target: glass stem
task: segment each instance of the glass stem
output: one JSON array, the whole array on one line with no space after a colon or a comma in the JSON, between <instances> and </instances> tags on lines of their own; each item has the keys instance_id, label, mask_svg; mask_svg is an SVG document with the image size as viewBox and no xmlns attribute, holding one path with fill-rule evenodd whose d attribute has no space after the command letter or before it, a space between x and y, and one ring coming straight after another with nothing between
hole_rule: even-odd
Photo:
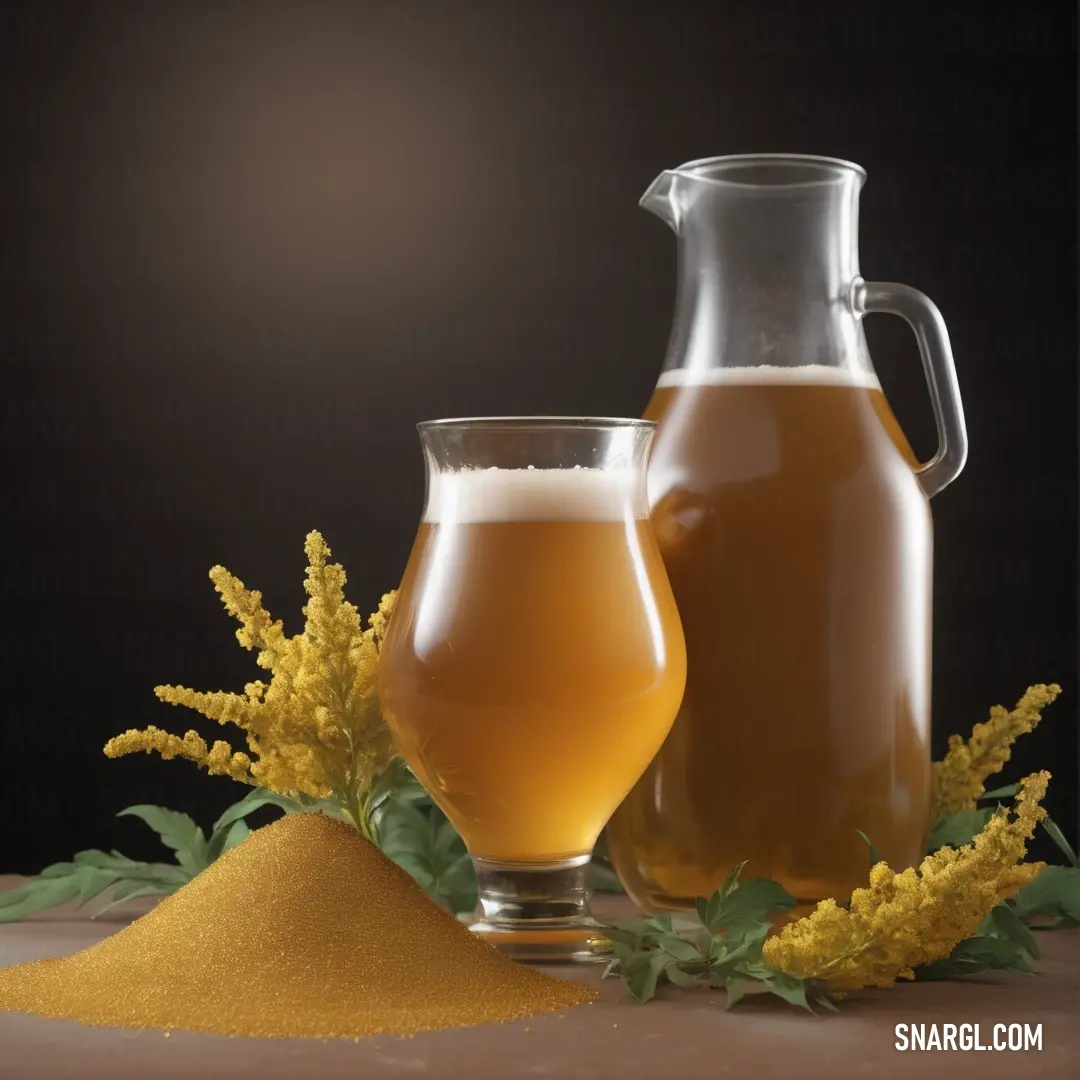
<instances>
[{"instance_id":1,"label":"glass stem","mask_svg":"<svg viewBox=\"0 0 1080 1080\"><path fill-rule=\"evenodd\" d=\"M590 857L586 855L559 864L536 867L492 863L480 858L474 858L479 895L477 917L493 927L503 927L509 930L544 926L573 925L590 919L587 879Z\"/></svg>"},{"instance_id":2,"label":"glass stem","mask_svg":"<svg viewBox=\"0 0 1080 1080\"><path fill-rule=\"evenodd\" d=\"M595 962L607 959L600 943L604 929L592 918L589 907L588 870L590 857L586 855L563 861L539 865L498 863L473 857L478 887L478 907L470 929L508 956L523 962Z\"/></svg>"}]
</instances>

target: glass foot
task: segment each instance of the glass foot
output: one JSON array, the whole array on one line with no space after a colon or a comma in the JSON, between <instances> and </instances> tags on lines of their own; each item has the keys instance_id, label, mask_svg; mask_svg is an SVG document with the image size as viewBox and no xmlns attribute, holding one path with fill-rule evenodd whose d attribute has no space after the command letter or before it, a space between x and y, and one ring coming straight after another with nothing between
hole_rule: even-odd
<instances>
[{"instance_id":1,"label":"glass foot","mask_svg":"<svg viewBox=\"0 0 1080 1080\"><path fill-rule=\"evenodd\" d=\"M603 945L603 926L591 917L588 904L587 874L589 861L588 855L552 864L528 864L498 863L474 857L479 895L476 917L468 928L514 960L528 962L604 962L610 958Z\"/></svg>"}]
</instances>

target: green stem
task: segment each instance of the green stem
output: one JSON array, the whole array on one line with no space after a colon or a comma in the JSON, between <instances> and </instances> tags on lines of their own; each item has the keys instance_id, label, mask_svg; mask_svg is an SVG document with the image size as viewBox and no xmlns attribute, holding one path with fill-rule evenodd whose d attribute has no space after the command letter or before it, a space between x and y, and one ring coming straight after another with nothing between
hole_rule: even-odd
<instances>
[{"instance_id":1,"label":"green stem","mask_svg":"<svg viewBox=\"0 0 1080 1080\"><path fill-rule=\"evenodd\" d=\"M859 943L832 960L817 969L809 975L802 977L811 980L827 980L832 971L844 962L854 959L877 945L878 938L874 937Z\"/></svg>"},{"instance_id":2,"label":"green stem","mask_svg":"<svg viewBox=\"0 0 1080 1080\"><path fill-rule=\"evenodd\" d=\"M344 791L339 793L339 798L344 810L345 815L365 840L376 844L376 837L368 811L368 798L359 796L354 787L350 783Z\"/></svg>"}]
</instances>

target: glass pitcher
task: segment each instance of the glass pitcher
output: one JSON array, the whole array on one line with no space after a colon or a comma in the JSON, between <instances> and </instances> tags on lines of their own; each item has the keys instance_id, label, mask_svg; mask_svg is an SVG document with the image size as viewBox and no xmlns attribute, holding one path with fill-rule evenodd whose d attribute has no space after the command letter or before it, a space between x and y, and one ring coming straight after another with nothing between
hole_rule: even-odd
<instances>
[{"instance_id":1,"label":"glass pitcher","mask_svg":"<svg viewBox=\"0 0 1080 1080\"><path fill-rule=\"evenodd\" d=\"M773 877L802 902L845 897L867 879L868 837L894 868L907 867L920 859L929 822L932 560L930 498L959 475L968 453L965 425L946 326L932 301L907 285L863 281L858 262L858 199L866 172L848 161L792 155L744 155L695 161L660 175L640 202L676 231L679 253L676 313L666 361L645 417L659 422L648 478L652 520L682 619L688 652L687 686L680 712L659 754L616 813L607 830L613 862L634 901L648 909L679 909L712 892L736 864L748 860L745 875ZM917 338L936 418L940 449L928 463L918 463L882 392L864 340L862 317L869 312L891 312L907 319Z\"/></svg>"}]
</instances>

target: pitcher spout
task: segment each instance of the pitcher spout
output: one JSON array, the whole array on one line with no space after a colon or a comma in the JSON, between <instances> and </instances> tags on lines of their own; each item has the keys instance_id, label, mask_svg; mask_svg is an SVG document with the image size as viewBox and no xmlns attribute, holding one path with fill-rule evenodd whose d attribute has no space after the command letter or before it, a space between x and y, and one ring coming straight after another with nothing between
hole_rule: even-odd
<instances>
[{"instance_id":1,"label":"pitcher spout","mask_svg":"<svg viewBox=\"0 0 1080 1080\"><path fill-rule=\"evenodd\" d=\"M672 365L706 369L736 361L786 366L823 362L823 356L861 357L865 351L860 325L849 303L852 285L859 277L857 230L859 193L865 174L859 166L839 159L781 154L762 154L699 159L662 171L640 199L640 205L666 222L678 240L678 279L675 319L669 358Z\"/></svg>"},{"instance_id":2,"label":"pitcher spout","mask_svg":"<svg viewBox=\"0 0 1080 1080\"><path fill-rule=\"evenodd\" d=\"M675 171L665 170L653 182L639 200L639 205L644 209L656 215L662 220L677 234L679 230L680 214L676 196L676 182L678 175Z\"/></svg>"}]
</instances>

